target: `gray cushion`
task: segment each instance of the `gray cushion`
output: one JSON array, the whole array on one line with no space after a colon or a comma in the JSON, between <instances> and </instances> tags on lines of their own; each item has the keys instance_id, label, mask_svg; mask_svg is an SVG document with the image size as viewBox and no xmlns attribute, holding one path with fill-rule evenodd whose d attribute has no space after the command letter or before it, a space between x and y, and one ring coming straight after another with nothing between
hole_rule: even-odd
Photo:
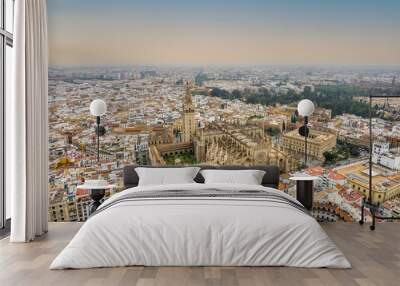
<instances>
[{"instance_id":1,"label":"gray cushion","mask_svg":"<svg viewBox=\"0 0 400 286\"><path fill-rule=\"evenodd\" d=\"M266 173L262 180L262 185L268 187L277 188L279 183L279 178L280 172L279 167L275 166L221 166L217 166L197 165L203 169L210 169L233 170L242 170L251 169L264 170ZM138 185L139 179L138 175L135 170L136 167L139 167L138 165L129 165L124 167L123 172L123 180L125 189L135 187ZM175 168L188 167L186 166L140 166L141 167L162 168ZM204 178L199 172L195 178L195 182L200 183L204 183Z\"/></svg>"}]
</instances>

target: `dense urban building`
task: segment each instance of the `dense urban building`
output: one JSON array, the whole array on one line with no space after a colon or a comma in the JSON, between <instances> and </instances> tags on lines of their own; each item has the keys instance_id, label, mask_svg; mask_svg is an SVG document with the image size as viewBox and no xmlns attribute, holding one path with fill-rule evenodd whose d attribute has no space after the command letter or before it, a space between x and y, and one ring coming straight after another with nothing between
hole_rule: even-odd
<instances>
[{"instance_id":1,"label":"dense urban building","mask_svg":"<svg viewBox=\"0 0 400 286\"><path fill-rule=\"evenodd\" d=\"M332 150L336 145L336 135L334 134L311 129L307 141L307 154L310 158L320 160L324 160L324 152ZM283 146L288 150L298 154L304 154L305 150L305 142L304 137L299 134L298 130L295 130L288 132L283 135Z\"/></svg>"},{"instance_id":2,"label":"dense urban building","mask_svg":"<svg viewBox=\"0 0 400 286\"><path fill-rule=\"evenodd\" d=\"M304 155L304 138L297 133L303 121L296 113L296 98L300 98L303 93L322 93L326 86L340 89L344 86L365 86L365 82L381 82L383 86L392 84L393 72L380 74L326 70L306 74L300 69L267 68L250 70L237 74L235 70L211 68L202 72L202 81L193 81L199 73L196 68L116 68L67 68L51 69L49 79L49 162L50 166L49 181L51 191L49 209L50 221L83 221L88 218L91 201L88 193L76 188L84 180L101 177L116 185L115 192L122 190L122 168L128 164L151 165L205 164L216 165L250 165L269 164L278 165L282 172L281 189L293 195L294 183L286 179L293 173L305 171L320 177L315 198L314 215L321 220L357 220L362 196L367 196L365 167L366 151L369 145L368 120L362 116L346 113L335 115L331 108L324 108L318 101L314 115L310 117L310 135L308 145L309 168L301 171ZM375 167L379 172L373 194L381 204L383 213L396 214L399 210L397 178L397 150L400 140L400 126L397 122L375 117L373 123L374 141L387 142L386 149L374 153ZM96 137L94 131L95 119L89 112L90 102L96 98L102 98L107 101L108 111L102 120L107 133L100 138L100 163L96 159ZM234 96L238 94L257 93L261 90L268 96L274 94L276 101L268 104ZM320 167L325 161L325 151L344 153L339 162ZM393 100L388 111L400 103ZM214 89L220 89L228 93L216 94ZM283 99L292 97L293 101L285 103Z\"/></svg>"}]
</instances>

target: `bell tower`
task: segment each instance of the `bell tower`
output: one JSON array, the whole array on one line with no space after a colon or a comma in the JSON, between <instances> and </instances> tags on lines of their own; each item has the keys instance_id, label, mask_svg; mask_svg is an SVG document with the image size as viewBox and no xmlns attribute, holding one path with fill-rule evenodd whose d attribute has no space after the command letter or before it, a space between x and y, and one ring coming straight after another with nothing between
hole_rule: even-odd
<instances>
[{"instance_id":1,"label":"bell tower","mask_svg":"<svg viewBox=\"0 0 400 286\"><path fill-rule=\"evenodd\" d=\"M183 112L182 116L183 122L183 142L189 143L193 142L193 138L196 133L196 128L195 111L193 103L190 89L191 87L187 81L186 86L186 90L183 103Z\"/></svg>"}]
</instances>

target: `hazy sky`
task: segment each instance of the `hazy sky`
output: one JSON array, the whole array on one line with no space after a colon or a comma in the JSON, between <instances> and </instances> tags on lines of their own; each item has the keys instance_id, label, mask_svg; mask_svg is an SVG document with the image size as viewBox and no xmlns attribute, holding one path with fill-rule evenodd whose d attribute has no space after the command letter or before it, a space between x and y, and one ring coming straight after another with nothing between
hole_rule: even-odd
<instances>
[{"instance_id":1,"label":"hazy sky","mask_svg":"<svg viewBox=\"0 0 400 286\"><path fill-rule=\"evenodd\" d=\"M347 65L400 65L400 0L225 0L70 0L48 0L50 60L51 65L111 65L126 64L225 65L270 64L297 64L320 65L330 64Z\"/></svg>"}]
</instances>

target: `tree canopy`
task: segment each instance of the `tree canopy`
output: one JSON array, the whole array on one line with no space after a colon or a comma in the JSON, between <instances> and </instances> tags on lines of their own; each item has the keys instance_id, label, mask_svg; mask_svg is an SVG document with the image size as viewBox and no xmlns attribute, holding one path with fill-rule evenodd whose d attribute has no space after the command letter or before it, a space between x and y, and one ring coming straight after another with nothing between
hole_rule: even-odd
<instances>
[{"instance_id":1,"label":"tree canopy","mask_svg":"<svg viewBox=\"0 0 400 286\"><path fill-rule=\"evenodd\" d=\"M277 93L264 88L260 88L256 90L251 90L247 89L243 90L234 90L230 92L226 90L215 88L211 90L210 95L213 96L231 100L237 99L245 101L248 103L275 106L277 103L290 105L291 104L295 104L299 101L306 98L312 100L317 106L332 110L332 115L334 116L346 113L358 115L366 118L369 114L369 107L367 103L354 100L353 97L366 96L366 91L355 86L339 85L329 85L325 86L317 86L314 91L307 87L301 93L297 93L289 89L287 93Z\"/></svg>"}]
</instances>

